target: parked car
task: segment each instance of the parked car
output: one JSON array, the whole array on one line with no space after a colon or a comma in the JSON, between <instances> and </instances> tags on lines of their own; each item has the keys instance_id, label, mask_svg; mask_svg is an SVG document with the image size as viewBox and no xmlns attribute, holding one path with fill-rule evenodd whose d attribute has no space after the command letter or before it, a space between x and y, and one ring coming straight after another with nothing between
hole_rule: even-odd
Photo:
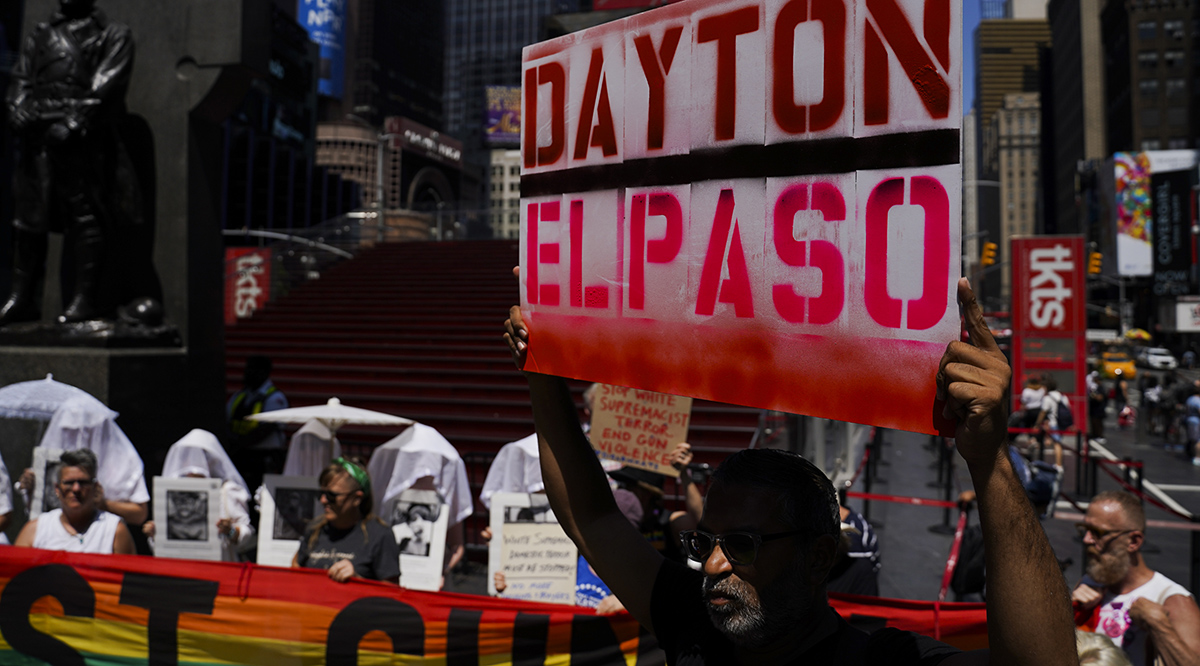
<instances>
[{"instance_id":1,"label":"parked car","mask_svg":"<svg viewBox=\"0 0 1200 666\"><path fill-rule=\"evenodd\" d=\"M1174 356L1165 348L1143 347L1136 356L1136 361L1139 366L1162 370L1172 370L1178 367L1178 363Z\"/></svg>"},{"instance_id":2,"label":"parked car","mask_svg":"<svg viewBox=\"0 0 1200 666\"><path fill-rule=\"evenodd\" d=\"M1116 378L1116 370L1120 369L1123 376L1127 379L1133 379L1136 375L1136 370L1134 361L1129 355L1123 352L1111 351L1102 353L1102 368L1101 373L1104 378Z\"/></svg>"}]
</instances>

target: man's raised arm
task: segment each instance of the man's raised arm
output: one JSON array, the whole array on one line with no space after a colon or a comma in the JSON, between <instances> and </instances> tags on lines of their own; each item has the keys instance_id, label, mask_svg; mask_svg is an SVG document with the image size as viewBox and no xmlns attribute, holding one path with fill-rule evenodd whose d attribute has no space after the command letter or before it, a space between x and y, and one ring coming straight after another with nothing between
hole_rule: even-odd
<instances>
[{"instance_id":1,"label":"man's raised arm","mask_svg":"<svg viewBox=\"0 0 1200 666\"><path fill-rule=\"evenodd\" d=\"M992 337L967 279L959 280L958 297L971 343L952 341L943 357L937 379L939 396L946 399L946 414L957 419L956 440L959 451L967 463L977 495L986 554L989 650L989 663L1031 665L1078 664L1069 594L1052 549L1011 466L1006 452L1011 368ZM969 653L947 660L944 664L974 663L979 653Z\"/></svg>"},{"instance_id":2,"label":"man's raised arm","mask_svg":"<svg viewBox=\"0 0 1200 666\"><path fill-rule=\"evenodd\" d=\"M525 372L529 384L539 448L543 480L551 507L566 532L579 548L581 553L632 615L651 631L650 597L662 558L618 509L604 471L580 427L576 406L563 379L556 376ZM529 333L518 306L514 306L506 323L505 338L519 368L523 368Z\"/></svg>"}]
</instances>

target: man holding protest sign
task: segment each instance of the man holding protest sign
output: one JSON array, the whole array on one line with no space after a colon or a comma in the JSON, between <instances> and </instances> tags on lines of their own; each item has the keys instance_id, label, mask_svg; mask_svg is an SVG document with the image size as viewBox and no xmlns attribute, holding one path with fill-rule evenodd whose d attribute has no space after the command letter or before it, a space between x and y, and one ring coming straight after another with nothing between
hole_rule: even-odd
<instances>
[{"instance_id":1,"label":"man holding protest sign","mask_svg":"<svg viewBox=\"0 0 1200 666\"><path fill-rule=\"evenodd\" d=\"M824 473L797 455L775 450L748 450L735 454L715 472L699 528L683 535L690 555L704 564L701 573L664 561L618 511L597 459L578 426L575 406L564 381L558 377L528 372L544 480L554 513L587 559L635 618L657 635L672 664L795 663L803 659L819 663L976 664L991 663L1042 664L1076 663L1069 597L1054 556L1006 456L1006 429L1011 368L990 334L968 282L960 280L958 294L971 342L952 341L942 358L936 380L945 415L957 419L958 449L967 462L978 497L990 579L988 619L990 651L967 653L915 634L886 629L869 636L848 626L828 605L823 583L834 560L838 530L836 493ZM513 307L504 334L518 366L523 368L531 335L518 307Z\"/></svg>"}]
</instances>

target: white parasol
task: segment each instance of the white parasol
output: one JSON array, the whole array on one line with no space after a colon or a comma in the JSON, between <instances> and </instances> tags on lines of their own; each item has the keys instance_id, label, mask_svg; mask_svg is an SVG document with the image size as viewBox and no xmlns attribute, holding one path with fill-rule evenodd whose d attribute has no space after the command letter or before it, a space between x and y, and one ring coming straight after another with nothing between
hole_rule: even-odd
<instances>
[{"instance_id":1,"label":"white parasol","mask_svg":"<svg viewBox=\"0 0 1200 666\"><path fill-rule=\"evenodd\" d=\"M326 425L332 437L341 426L348 424L389 426L409 425L415 422L409 419L380 412L343 405L338 398L332 397L326 404L277 410L249 415L248 419L265 422L284 423L304 423L315 419Z\"/></svg>"},{"instance_id":2,"label":"white parasol","mask_svg":"<svg viewBox=\"0 0 1200 666\"><path fill-rule=\"evenodd\" d=\"M45 379L35 380L16 383L0 388L0 418L12 418L49 421L63 404L72 399L88 402L89 412L94 414L118 416L92 395L77 387L54 380L49 373Z\"/></svg>"}]
</instances>

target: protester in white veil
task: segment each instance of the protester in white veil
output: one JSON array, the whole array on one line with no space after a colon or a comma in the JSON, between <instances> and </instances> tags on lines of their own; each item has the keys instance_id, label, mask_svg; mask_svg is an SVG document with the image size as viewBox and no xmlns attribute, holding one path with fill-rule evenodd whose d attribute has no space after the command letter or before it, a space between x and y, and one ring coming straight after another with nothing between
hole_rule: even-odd
<instances>
[{"instance_id":1,"label":"protester in white veil","mask_svg":"<svg viewBox=\"0 0 1200 666\"><path fill-rule=\"evenodd\" d=\"M487 473L480 495L480 502L490 510L491 497L498 492L534 493L544 489L541 471L537 437L536 433L524 438L504 445L497 454Z\"/></svg>"},{"instance_id":2,"label":"protester in white veil","mask_svg":"<svg viewBox=\"0 0 1200 666\"><path fill-rule=\"evenodd\" d=\"M223 561L239 561L239 555L255 545L255 530L251 524L248 508L250 496L246 483L224 450L216 436L206 430L194 429L169 448L164 464L162 476L166 478L210 478L222 480L220 510L219 516L215 523L218 533L221 537ZM154 537L155 531L154 521L148 521L143 528L148 537Z\"/></svg>"},{"instance_id":3,"label":"protester in white veil","mask_svg":"<svg viewBox=\"0 0 1200 666\"><path fill-rule=\"evenodd\" d=\"M283 476L303 476L318 477L334 458L342 457L340 444L324 423L317 419L312 419L303 425L291 438L283 471Z\"/></svg>"},{"instance_id":4,"label":"protester in white veil","mask_svg":"<svg viewBox=\"0 0 1200 666\"><path fill-rule=\"evenodd\" d=\"M98 462L97 478L102 490L99 507L123 518L128 524L139 525L146 521L149 496L144 477L144 464L132 443L115 422L117 414L89 395L67 400L54 414L41 441L41 447L66 451L86 448L95 452Z\"/></svg>"},{"instance_id":5,"label":"protester in white veil","mask_svg":"<svg viewBox=\"0 0 1200 666\"><path fill-rule=\"evenodd\" d=\"M6 467L1 457L0 459L0 545L7 545L10 543L8 538L4 531L9 526L13 506L12 501L12 484Z\"/></svg>"},{"instance_id":6,"label":"protester in white veil","mask_svg":"<svg viewBox=\"0 0 1200 666\"><path fill-rule=\"evenodd\" d=\"M384 507L390 500L409 488L437 490L446 504L449 515L444 572L449 572L461 560L464 550L463 521L473 513L473 504L464 462L456 449L436 429L420 423L414 423L401 434L377 448L372 454L368 467L373 487L381 490L379 506Z\"/></svg>"}]
</instances>

